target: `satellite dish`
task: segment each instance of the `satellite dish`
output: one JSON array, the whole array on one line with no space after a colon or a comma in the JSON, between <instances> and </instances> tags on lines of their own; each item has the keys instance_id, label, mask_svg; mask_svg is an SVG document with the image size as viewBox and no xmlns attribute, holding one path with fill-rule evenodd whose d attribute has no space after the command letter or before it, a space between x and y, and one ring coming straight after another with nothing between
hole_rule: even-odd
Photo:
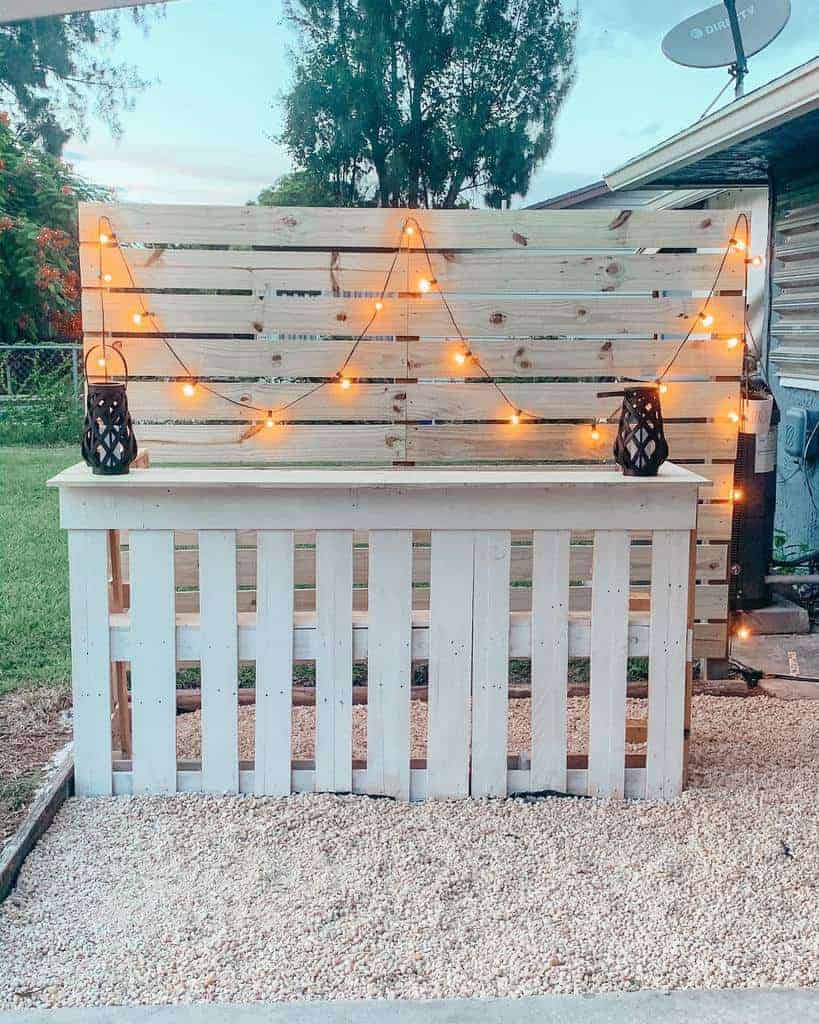
<instances>
[{"instance_id":1,"label":"satellite dish","mask_svg":"<svg viewBox=\"0 0 819 1024\"><path fill-rule=\"evenodd\" d=\"M791 11L790 0L725 0L682 21L668 32L662 42L663 53L674 62L690 67L709 68L729 66L731 75L737 79L737 95L742 95L742 80L747 71L746 58L760 51L776 38L788 22Z\"/></svg>"}]
</instances>

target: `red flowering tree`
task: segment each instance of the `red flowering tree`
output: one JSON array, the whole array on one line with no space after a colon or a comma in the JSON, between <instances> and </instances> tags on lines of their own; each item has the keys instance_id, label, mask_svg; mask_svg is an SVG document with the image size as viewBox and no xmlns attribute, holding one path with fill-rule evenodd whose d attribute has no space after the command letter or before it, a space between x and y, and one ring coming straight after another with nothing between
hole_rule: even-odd
<instances>
[{"instance_id":1,"label":"red flowering tree","mask_svg":"<svg viewBox=\"0 0 819 1024\"><path fill-rule=\"evenodd\" d=\"M0 110L0 339L4 344L40 341L77 341L81 334L79 303L80 299L76 208L78 200L111 198L106 190L87 184L74 174L70 166L37 146L23 141L11 128L8 115Z\"/></svg>"}]
</instances>

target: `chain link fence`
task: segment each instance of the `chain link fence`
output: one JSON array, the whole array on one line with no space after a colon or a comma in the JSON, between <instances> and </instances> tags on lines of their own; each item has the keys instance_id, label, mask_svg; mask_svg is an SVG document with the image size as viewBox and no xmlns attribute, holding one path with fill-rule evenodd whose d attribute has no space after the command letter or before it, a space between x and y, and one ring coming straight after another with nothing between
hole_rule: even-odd
<instances>
[{"instance_id":1,"label":"chain link fence","mask_svg":"<svg viewBox=\"0 0 819 1024\"><path fill-rule=\"evenodd\" d=\"M79 436L83 412L82 344L37 343L0 345L0 444L40 444L74 442Z\"/></svg>"}]
</instances>

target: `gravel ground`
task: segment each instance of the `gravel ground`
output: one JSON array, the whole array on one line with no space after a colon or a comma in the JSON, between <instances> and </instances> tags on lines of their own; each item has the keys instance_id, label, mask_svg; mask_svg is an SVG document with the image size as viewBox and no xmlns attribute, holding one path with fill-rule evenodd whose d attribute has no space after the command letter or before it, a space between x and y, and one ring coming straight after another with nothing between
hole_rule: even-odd
<instances>
[{"instance_id":1,"label":"gravel ground","mask_svg":"<svg viewBox=\"0 0 819 1024\"><path fill-rule=\"evenodd\" d=\"M697 697L694 701L693 788L672 805L562 799L404 804L358 797L300 796L283 799L177 797L70 801L27 863L17 891L0 909L0 1007L21 1009L32 1006L379 997L421 998L572 993L643 988L819 986L819 702Z\"/></svg>"},{"instance_id":2,"label":"gravel ground","mask_svg":"<svg viewBox=\"0 0 819 1024\"><path fill-rule=\"evenodd\" d=\"M516 699L509 702L508 729L508 750L511 755L531 748L531 701L527 699ZM297 759L313 759L315 747L315 709L311 707L293 707L292 741L293 756ZM571 753L586 753L588 748L588 729L589 707L588 698L568 698L567 747ZM201 749L201 712L195 712L177 716L177 755L179 759L199 759ZM414 700L411 705L411 757L426 757L427 703ZM253 760L254 755L255 709L251 706L239 707L239 759ZM353 758L365 758L367 746L366 706L353 706ZM627 716L638 719L647 713L647 701L643 699L627 699ZM644 745L627 744L627 750L641 751Z\"/></svg>"}]
</instances>

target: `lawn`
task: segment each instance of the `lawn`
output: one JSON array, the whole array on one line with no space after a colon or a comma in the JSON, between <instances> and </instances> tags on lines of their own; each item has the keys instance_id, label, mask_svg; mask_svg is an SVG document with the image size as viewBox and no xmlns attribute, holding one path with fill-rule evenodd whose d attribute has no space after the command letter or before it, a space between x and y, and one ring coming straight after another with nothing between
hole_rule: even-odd
<instances>
[{"instance_id":1,"label":"lawn","mask_svg":"<svg viewBox=\"0 0 819 1024\"><path fill-rule=\"evenodd\" d=\"M0 695L35 684L66 688L70 679L68 588L66 538L58 525L58 493L45 487L46 480L80 458L77 447L0 447Z\"/></svg>"}]
</instances>

